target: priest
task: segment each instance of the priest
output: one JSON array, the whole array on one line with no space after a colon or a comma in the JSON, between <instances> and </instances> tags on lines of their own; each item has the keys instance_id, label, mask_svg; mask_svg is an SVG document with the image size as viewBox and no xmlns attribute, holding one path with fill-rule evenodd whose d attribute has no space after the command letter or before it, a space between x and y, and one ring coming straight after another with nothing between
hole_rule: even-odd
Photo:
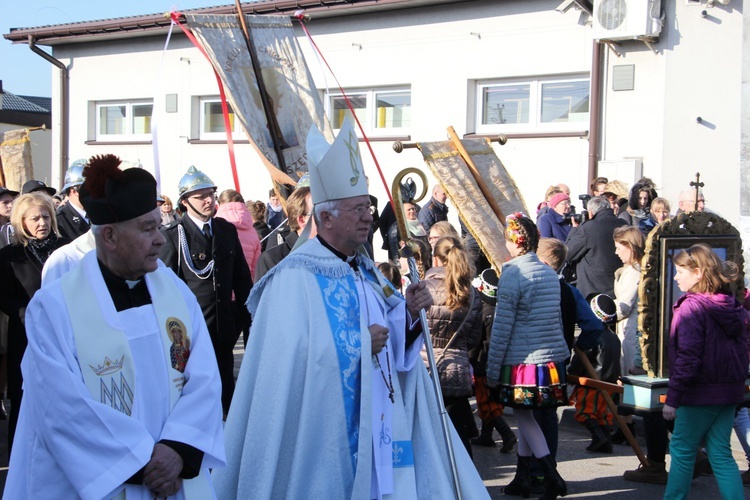
<instances>
[{"instance_id":1,"label":"priest","mask_svg":"<svg viewBox=\"0 0 750 500\"><path fill-rule=\"evenodd\" d=\"M435 394L420 356L423 340L417 319L419 310L432 304L430 294L421 283L408 287L403 298L377 270L371 260L358 251L367 241L373 217L356 135L348 119L332 145L314 128L306 141L313 211L318 234L294 250L255 285L247 302L254 320L226 425L228 466L214 474L218 496L222 498L353 498L454 498L453 483ZM464 498L488 498L487 492L463 446L455 447Z\"/></svg>"},{"instance_id":2,"label":"priest","mask_svg":"<svg viewBox=\"0 0 750 500\"><path fill-rule=\"evenodd\" d=\"M119 170L120 160L111 154L90 159L79 195L91 221L96 250L87 254L77 267L38 291L27 308L26 321L28 344L22 367L26 386L4 494L4 498L53 498L202 499L215 497L208 470L225 465L219 373L202 313L192 293L169 269L158 265L158 253L165 240L159 231L161 219L156 203L156 182L151 174L142 169Z\"/></svg>"}]
</instances>

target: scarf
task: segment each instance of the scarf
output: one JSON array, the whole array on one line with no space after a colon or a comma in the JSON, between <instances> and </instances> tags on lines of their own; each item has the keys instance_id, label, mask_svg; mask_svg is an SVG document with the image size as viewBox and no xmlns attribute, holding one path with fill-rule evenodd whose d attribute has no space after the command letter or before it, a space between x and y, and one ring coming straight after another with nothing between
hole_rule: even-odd
<instances>
[{"instance_id":1,"label":"scarf","mask_svg":"<svg viewBox=\"0 0 750 500\"><path fill-rule=\"evenodd\" d=\"M426 236L427 232L419 221L420 220L406 220L407 229L412 236Z\"/></svg>"},{"instance_id":2,"label":"scarf","mask_svg":"<svg viewBox=\"0 0 750 500\"><path fill-rule=\"evenodd\" d=\"M51 232L45 240L33 239L28 239L28 247L31 252L42 265L43 265L55 249L55 245L58 239L57 235Z\"/></svg>"}]
</instances>

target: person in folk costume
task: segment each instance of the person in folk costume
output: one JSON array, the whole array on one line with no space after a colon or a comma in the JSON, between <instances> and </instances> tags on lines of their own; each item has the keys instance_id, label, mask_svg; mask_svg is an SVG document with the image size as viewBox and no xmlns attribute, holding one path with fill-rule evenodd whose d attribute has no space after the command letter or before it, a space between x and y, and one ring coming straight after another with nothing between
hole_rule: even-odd
<instances>
[{"instance_id":1,"label":"person in folk costume","mask_svg":"<svg viewBox=\"0 0 750 500\"><path fill-rule=\"evenodd\" d=\"M167 241L161 248L159 256L166 266L171 268L192 290L201 306L211 337L221 377L222 387L222 403L225 416L228 412L234 388L234 347L239 337L242 326L251 323L243 306L252 286L251 274L235 226L224 219L215 217L216 201L216 186L206 174L191 166L179 182L179 203L186 207L188 213L178 221L162 227L161 231Z\"/></svg>"},{"instance_id":2,"label":"person in folk costume","mask_svg":"<svg viewBox=\"0 0 750 500\"><path fill-rule=\"evenodd\" d=\"M26 322L29 343L23 363L25 393L21 409L21 416L4 492L4 498L53 498L202 499L214 497L208 469L224 466L225 458L218 372L203 314L191 290L168 269L158 265L158 253L165 240L159 231L160 215L156 203L156 180L143 169L119 170L120 160L112 154L92 158L86 168L80 197L92 221L97 246L74 269L36 292L27 309ZM179 363L172 362L172 348L178 332L183 347Z\"/></svg>"},{"instance_id":3,"label":"person in folk costume","mask_svg":"<svg viewBox=\"0 0 750 500\"><path fill-rule=\"evenodd\" d=\"M504 407L494 400L490 399L487 384L486 369L491 331L495 313L498 277L495 269L489 268L483 271L472 281L472 285L477 291L483 304L482 315L482 335L480 344L470 351L470 359L474 373L476 402L479 416L482 423L480 435L470 441L474 445L496 447L493 437L493 430L497 429L503 440L503 445L499 451L510 454L517 442L517 437L503 417Z\"/></svg>"},{"instance_id":4,"label":"person in folk costume","mask_svg":"<svg viewBox=\"0 0 750 500\"><path fill-rule=\"evenodd\" d=\"M58 208L56 213L58 228L61 235L71 241L90 230L89 220L85 209L81 203L79 193L80 187L84 181L83 172L87 160L77 160L68 167L65 176L65 183L61 191L67 198L67 203Z\"/></svg>"},{"instance_id":5,"label":"person in folk costume","mask_svg":"<svg viewBox=\"0 0 750 500\"><path fill-rule=\"evenodd\" d=\"M556 272L540 261L535 253L539 242L539 232L535 224L526 216L517 212L508 217L504 233L511 260L503 264L498 283L496 310L491 336L487 366L487 385L499 392L499 404L513 407L518 425L518 462L515 477L504 489L505 494L526 496L530 494L529 472L532 455L538 459L544 473L544 499L554 499L567 493L566 483L559 474L543 433L534 417L532 410L567 405L565 370L565 360L570 356L563 334L560 305L560 288Z\"/></svg>"},{"instance_id":6,"label":"person in folk costume","mask_svg":"<svg viewBox=\"0 0 750 500\"><path fill-rule=\"evenodd\" d=\"M214 479L220 498L277 498L454 498L453 485L435 392L420 356L423 340L417 316L420 309L431 306L431 298L423 283L408 286L403 297L358 249L366 242L373 218L357 138L350 120L346 120L332 145L314 127L308 135L307 148L317 236L304 242L255 284L247 305L255 319L226 426L228 468L217 472ZM490 498L463 446L454 446L464 498ZM454 444L460 442L454 428L449 425Z\"/></svg>"}]
</instances>

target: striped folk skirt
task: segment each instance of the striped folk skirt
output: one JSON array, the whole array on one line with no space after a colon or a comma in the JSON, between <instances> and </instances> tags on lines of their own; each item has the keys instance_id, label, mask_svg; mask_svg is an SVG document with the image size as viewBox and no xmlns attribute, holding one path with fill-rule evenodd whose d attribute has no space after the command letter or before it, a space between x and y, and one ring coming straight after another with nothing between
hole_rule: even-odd
<instances>
[{"instance_id":1,"label":"striped folk skirt","mask_svg":"<svg viewBox=\"0 0 750 500\"><path fill-rule=\"evenodd\" d=\"M568 405L567 388L564 362L549 362L540 364L528 364L506 365L502 367L500 379L500 404L514 408L529 409L550 408Z\"/></svg>"}]
</instances>

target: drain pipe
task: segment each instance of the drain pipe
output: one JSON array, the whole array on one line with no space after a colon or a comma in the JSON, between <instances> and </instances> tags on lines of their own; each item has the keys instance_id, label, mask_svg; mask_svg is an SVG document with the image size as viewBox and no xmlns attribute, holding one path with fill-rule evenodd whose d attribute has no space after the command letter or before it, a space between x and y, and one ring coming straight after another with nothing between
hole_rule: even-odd
<instances>
[{"instance_id":1,"label":"drain pipe","mask_svg":"<svg viewBox=\"0 0 750 500\"><path fill-rule=\"evenodd\" d=\"M33 36L29 34L28 39L28 44L30 49L37 54L55 66L60 69L61 120L60 121L59 148L60 152L59 165L60 182L62 183L67 169L68 159L69 127L68 129L69 115L69 73L66 65L43 50L38 47Z\"/></svg>"},{"instance_id":2,"label":"drain pipe","mask_svg":"<svg viewBox=\"0 0 750 500\"><path fill-rule=\"evenodd\" d=\"M588 174L588 182L598 176L598 159L600 136L601 108L601 75L602 67L601 44L598 40L594 40L592 54L591 85L590 112L589 135Z\"/></svg>"}]
</instances>

